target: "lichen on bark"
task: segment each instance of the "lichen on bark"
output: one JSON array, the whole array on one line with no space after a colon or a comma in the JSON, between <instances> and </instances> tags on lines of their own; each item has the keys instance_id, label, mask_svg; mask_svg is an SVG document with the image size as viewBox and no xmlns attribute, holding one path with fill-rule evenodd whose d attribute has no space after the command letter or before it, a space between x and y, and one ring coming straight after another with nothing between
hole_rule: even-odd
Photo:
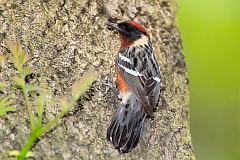
<instances>
[{"instance_id":1,"label":"lichen on bark","mask_svg":"<svg viewBox=\"0 0 240 160\"><path fill-rule=\"evenodd\" d=\"M4 43L4 39L18 40L30 54L28 65L34 67L34 75L30 80L30 82L41 86L47 100L45 115L46 121L55 115L60 108L56 100L63 96L69 96L72 82L86 72L94 70L101 75L90 91L79 101L79 105L59 122L59 125L43 136L39 140L32 149L36 159L194 159L189 126L189 94L187 74L179 33L175 20L175 2L165 0L158 1L146 0L141 1L129 0L124 1L108 0L77 0L69 1L65 0L49 1L40 0L36 1L9 0L0 2L0 51L5 55L9 54ZM106 141L106 130L112 115L116 109L118 103L114 99L114 95L105 92L105 86L101 83L107 79L114 77L114 59L119 47L118 36L107 30L105 24L109 17L124 20L133 19L147 27L150 32L156 55L160 65L162 75L161 93L159 106L155 114L155 119L146 121L144 133L137 148L129 154L121 155ZM20 150L26 140L29 133L29 126L26 109L20 91L12 89L14 85L11 81L11 77L15 76L16 72L9 59L0 66L0 80L6 82L7 88L1 93L11 95L17 106L17 112L9 114L4 118L0 119L0 159L8 159L6 152L13 149Z\"/></svg>"}]
</instances>

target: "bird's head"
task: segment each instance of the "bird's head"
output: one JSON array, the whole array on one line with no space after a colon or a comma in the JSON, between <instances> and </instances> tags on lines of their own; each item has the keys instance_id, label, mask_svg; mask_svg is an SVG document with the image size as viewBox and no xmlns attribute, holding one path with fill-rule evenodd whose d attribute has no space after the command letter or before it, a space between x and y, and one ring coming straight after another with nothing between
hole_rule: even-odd
<instances>
[{"instance_id":1,"label":"bird's head","mask_svg":"<svg viewBox=\"0 0 240 160\"><path fill-rule=\"evenodd\" d=\"M131 20L129 21L122 22L120 23L116 23L108 22L107 25L112 28L113 28L118 31L120 35L121 47L121 48L126 47L128 47L134 44L134 42L144 39L148 40L149 35L148 34L147 30L141 25Z\"/></svg>"}]
</instances>

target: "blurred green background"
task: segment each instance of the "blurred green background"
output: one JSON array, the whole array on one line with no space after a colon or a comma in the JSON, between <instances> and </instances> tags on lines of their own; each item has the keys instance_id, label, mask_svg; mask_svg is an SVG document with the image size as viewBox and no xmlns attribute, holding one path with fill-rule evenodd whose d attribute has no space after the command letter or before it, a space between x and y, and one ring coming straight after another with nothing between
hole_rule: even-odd
<instances>
[{"instance_id":1,"label":"blurred green background","mask_svg":"<svg viewBox=\"0 0 240 160\"><path fill-rule=\"evenodd\" d=\"M188 66L188 72L190 80L191 96L191 103L190 107L191 115L191 131L196 158L202 160L240 160L240 0L178 0L178 17L177 21L180 27L181 35L183 42L184 52Z\"/></svg>"}]
</instances>

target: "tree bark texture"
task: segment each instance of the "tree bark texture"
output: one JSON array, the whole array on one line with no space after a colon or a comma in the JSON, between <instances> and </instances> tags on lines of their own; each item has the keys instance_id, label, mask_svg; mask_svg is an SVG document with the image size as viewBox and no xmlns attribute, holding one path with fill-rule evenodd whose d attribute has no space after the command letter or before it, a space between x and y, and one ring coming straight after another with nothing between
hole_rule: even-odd
<instances>
[{"instance_id":1,"label":"tree bark texture","mask_svg":"<svg viewBox=\"0 0 240 160\"><path fill-rule=\"evenodd\" d=\"M26 1L22 0L2 0L0 4L0 50L4 56L9 54L4 43L4 39L19 40L21 44L29 53L28 65L34 67L34 75L28 78L30 83L40 86L46 99L45 122L56 115L59 111L59 97L70 97L72 82L82 76L84 72L95 71L99 73L99 77L90 90L79 100L78 105L59 122L57 126L41 137L32 149L36 159L134 159L150 160L161 159L195 159L192 146L189 125L189 92L186 66L182 50L180 36L175 20L176 12L176 2L164 0L145 0L141 1L131 0L49 0ZM119 36L106 28L106 23L110 17L122 20L134 19L149 29L156 55L160 65L162 77L160 102L155 114L155 120L147 119L142 137L138 146L130 154L119 154L106 140L106 130L112 116L119 102L111 92L105 92L106 88L102 83L106 80L112 80L114 76L114 60L119 47ZM0 119L0 159L8 159L6 152L15 149L20 150L29 135L29 120L21 91L15 89L11 78L17 73L9 59L0 65L0 77L7 85L6 89L0 94L11 95L16 105L17 111L9 114L5 117ZM33 103L35 95L31 96Z\"/></svg>"}]
</instances>

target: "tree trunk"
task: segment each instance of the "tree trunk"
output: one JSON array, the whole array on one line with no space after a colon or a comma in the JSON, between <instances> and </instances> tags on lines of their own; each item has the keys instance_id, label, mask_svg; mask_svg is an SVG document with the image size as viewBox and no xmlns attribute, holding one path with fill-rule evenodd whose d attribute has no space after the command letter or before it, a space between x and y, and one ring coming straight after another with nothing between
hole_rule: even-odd
<instances>
[{"instance_id":1,"label":"tree trunk","mask_svg":"<svg viewBox=\"0 0 240 160\"><path fill-rule=\"evenodd\" d=\"M119 1L115 0L56 0L48 1L42 0L34 1L12 0L8 1L4 0L0 4L0 51L5 55L9 54L3 43L4 39L19 40L21 44L29 53L28 64L34 68L34 76L30 77L30 83L41 86L46 98L45 122L57 114L60 109L58 103L58 99L64 96L69 97L72 82L80 77L83 73L95 70L99 73L99 78L92 88L85 95L74 109L59 122L57 126L40 138L38 142L32 148L36 159L145 159L195 159L192 146L189 125L189 94L188 81L185 61L181 49L181 41L175 19L176 15L176 2L164 0L157 1L149 0L138 1L132 0ZM119 102L111 92L105 92L106 88L103 84L103 80L114 78L114 60L119 47L119 36L106 28L106 23L110 17L121 21L134 19L149 29L156 55L160 65L162 81L161 86L161 93L159 106L156 111L154 120L147 119L143 135L138 146L130 154L119 154L106 140L106 130L112 116ZM9 59L0 66L1 80L7 82L7 88L3 94L12 95L16 103L17 111L9 114L5 118L0 119L0 159L7 159L6 151L15 149L20 150L29 135L29 124L26 110L21 92L13 89L11 78L17 73Z\"/></svg>"}]
</instances>

